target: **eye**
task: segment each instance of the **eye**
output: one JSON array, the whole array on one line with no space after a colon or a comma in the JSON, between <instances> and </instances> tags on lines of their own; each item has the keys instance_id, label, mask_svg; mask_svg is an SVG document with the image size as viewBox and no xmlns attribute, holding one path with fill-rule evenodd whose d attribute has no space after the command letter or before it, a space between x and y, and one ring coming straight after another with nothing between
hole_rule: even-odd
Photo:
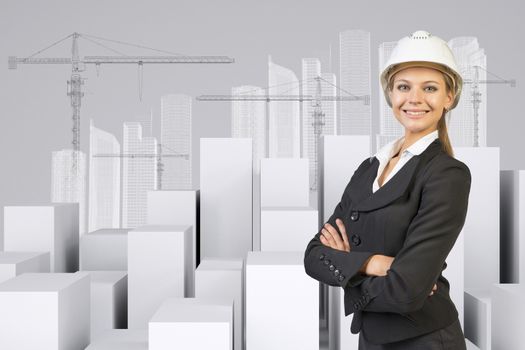
<instances>
[{"instance_id":1,"label":"eye","mask_svg":"<svg viewBox=\"0 0 525 350\"><path fill-rule=\"evenodd\" d=\"M409 89L409 86L405 84L399 84L398 86L397 84L397 89L401 91L405 91Z\"/></svg>"},{"instance_id":2,"label":"eye","mask_svg":"<svg viewBox=\"0 0 525 350\"><path fill-rule=\"evenodd\" d=\"M433 92L438 90L436 87L432 86L428 86L424 89L427 91Z\"/></svg>"}]
</instances>

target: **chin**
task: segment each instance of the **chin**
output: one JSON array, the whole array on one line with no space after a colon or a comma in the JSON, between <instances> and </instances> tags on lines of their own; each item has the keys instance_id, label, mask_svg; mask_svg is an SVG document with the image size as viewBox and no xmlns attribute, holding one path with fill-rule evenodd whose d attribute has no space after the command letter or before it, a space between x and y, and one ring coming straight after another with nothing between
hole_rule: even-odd
<instances>
[{"instance_id":1,"label":"chin","mask_svg":"<svg viewBox=\"0 0 525 350\"><path fill-rule=\"evenodd\" d=\"M416 134L423 132L430 129L431 127L432 126L427 126L413 125L405 124L404 126L405 132Z\"/></svg>"}]
</instances>

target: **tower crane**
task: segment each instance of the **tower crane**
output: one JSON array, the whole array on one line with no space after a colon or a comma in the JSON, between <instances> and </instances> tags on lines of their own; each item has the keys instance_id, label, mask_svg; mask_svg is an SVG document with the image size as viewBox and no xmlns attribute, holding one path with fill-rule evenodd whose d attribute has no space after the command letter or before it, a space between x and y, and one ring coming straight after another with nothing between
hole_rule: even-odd
<instances>
[{"instance_id":1,"label":"tower crane","mask_svg":"<svg viewBox=\"0 0 525 350\"><path fill-rule=\"evenodd\" d=\"M71 65L72 71L70 80L67 82L68 86L67 94L70 98L72 110L73 127L72 128L73 136L72 143L75 155L72 163L75 173L78 168L76 156L80 148L80 115L81 101L83 96L82 87L85 79L79 74L85 71L88 65L94 65L98 72L101 64L134 64L138 65L139 73L139 93L142 94L142 73L144 64L188 64L233 63L235 59L224 56L192 56L182 55L138 45L115 40L108 39L75 32L60 40L42 49L27 57L22 58L13 56L8 57L8 69L16 69L19 64L64 64ZM104 48L112 51L118 54L118 56L86 56L81 58L79 54L78 43L80 37ZM99 42L101 40L131 46L138 48L151 50L163 53L165 55L159 56L132 56L126 55ZM39 54L70 38L72 39L71 57L34 57Z\"/></svg>"},{"instance_id":2,"label":"tower crane","mask_svg":"<svg viewBox=\"0 0 525 350\"><path fill-rule=\"evenodd\" d=\"M310 101L320 109L322 101L362 101L366 105L370 104L370 95L353 95L332 84L328 81L319 76L315 78L318 84L318 87L316 96L299 94L301 95L270 95L269 92L270 87L266 88L267 94L257 95L242 94L226 95L202 95L195 98L199 101L210 101L214 102L221 101L257 101L266 102L265 117L265 126L267 142L266 143L266 155L269 156L269 106L270 102L296 101L301 102L306 102ZM338 96L322 96L320 85L321 80L333 86L347 94L346 96L336 95ZM302 103L300 103L300 121L301 135L300 139L301 143L301 153L303 140L302 131L303 118ZM314 121L314 127L319 127L319 123ZM314 118L318 118L317 117L314 112ZM321 131L319 131L320 136Z\"/></svg>"},{"instance_id":3,"label":"tower crane","mask_svg":"<svg viewBox=\"0 0 525 350\"><path fill-rule=\"evenodd\" d=\"M157 189L160 190L162 189L162 174L164 170L164 165L162 161L162 157L177 158L183 158L186 160L190 159L188 154L172 153L164 154L162 150L164 148L168 149L168 147L163 145L159 143L157 146L157 154L128 153L114 154L106 153L102 153L93 155L93 157L100 158L132 158L130 159L139 158L156 158L157 178Z\"/></svg>"},{"instance_id":4,"label":"tower crane","mask_svg":"<svg viewBox=\"0 0 525 350\"><path fill-rule=\"evenodd\" d=\"M265 95L252 95L246 94L224 95L202 95L195 98L200 101L262 101L266 102L265 124L266 138L266 155L269 156L269 106L270 102L295 101L300 101L300 149L302 157L304 139L302 130L303 120L303 110L302 102L312 102L313 109L312 116L312 123L314 134L314 151L315 156L314 160L315 178L311 189L316 189L318 156L317 154L319 138L322 133L323 127L325 123L324 119L325 115L322 109L322 101L362 101L366 105L370 104L370 95L354 95L342 89L319 76L314 78L317 83L315 96L309 95L270 95L269 92L270 87L264 89L268 93ZM322 96L321 81L333 86L346 95L328 96Z\"/></svg>"},{"instance_id":5,"label":"tower crane","mask_svg":"<svg viewBox=\"0 0 525 350\"><path fill-rule=\"evenodd\" d=\"M482 69L489 73L490 73L478 65L471 66L474 70L474 79L465 79L463 84L470 84L472 87L472 102L474 114L474 140L473 147L479 147L479 110L481 101L481 93L479 90L479 84L507 84L511 87L516 87L516 80L514 79L508 80L498 77L492 73L491 74L497 77L497 79L485 80L479 80L479 70Z\"/></svg>"}]
</instances>

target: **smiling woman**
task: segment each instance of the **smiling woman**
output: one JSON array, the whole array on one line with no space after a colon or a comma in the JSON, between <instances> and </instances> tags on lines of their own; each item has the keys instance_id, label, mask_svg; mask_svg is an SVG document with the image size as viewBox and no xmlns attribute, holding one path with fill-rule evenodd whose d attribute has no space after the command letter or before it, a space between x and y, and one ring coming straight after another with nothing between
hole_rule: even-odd
<instances>
[{"instance_id":1,"label":"smiling woman","mask_svg":"<svg viewBox=\"0 0 525 350\"><path fill-rule=\"evenodd\" d=\"M416 140L434 130L437 130L439 121L442 117L444 112L449 109L453 101L453 95L451 90L447 85L443 73L440 72L433 68L421 67L410 67L397 72L389 84L388 92L394 114L396 118L403 126L405 130L405 142L410 145Z\"/></svg>"},{"instance_id":2,"label":"smiling woman","mask_svg":"<svg viewBox=\"0 0 525 350\"><path fill-rule=\"evenodd\" d=\"M423 31L419 31L399 41L381 75L381 82L386 100L397 120L404 127L404 135L384 146L371 158L365 159L354 173L332 215L306 247L304 259L305 272L310 276L326 284L343 287L345 316L353 313L351 332L359 335L359 350L401 350L467 349L458 316L458 312L449 295L450 283L442 274L449 254L465 222L471 183L471 172L465 164L454 158L447 131L446 114L457 105L462 87L462 79L458 72L452 52L443 40Z\"/></svg>"}]
</instances>

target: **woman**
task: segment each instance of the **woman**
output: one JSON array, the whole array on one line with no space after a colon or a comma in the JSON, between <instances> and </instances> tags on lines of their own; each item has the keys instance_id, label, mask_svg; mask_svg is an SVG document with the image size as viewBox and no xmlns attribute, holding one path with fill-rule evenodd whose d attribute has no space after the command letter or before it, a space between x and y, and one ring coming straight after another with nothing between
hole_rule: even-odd
<instances>
[{"instance_id":1,"label":"woman","mask_svg":"<svg viewBox=\"0 0 525 350\"><path fill-rule=\"evenodd\" d=\"M404 136L382 147L375 156L362 162L346 187L341 200L328 221L309 243L305 251L304 264L306 273L321 282L344 289L345 316L354 313L351 330L355 334L359 332L359 349L401 349L405 350L466 349L457 311L449 296L449 282L441 275L446 266L445 260L462 229L466 216L471 180L470 172L467 166L454 158L447 132L445 116L459 101L462 83L452 52L443 40L423 31L418 31L399 41L381 75L381 82L385 97L396 118L404 128Z\"/></svg>"}]
</instances>

